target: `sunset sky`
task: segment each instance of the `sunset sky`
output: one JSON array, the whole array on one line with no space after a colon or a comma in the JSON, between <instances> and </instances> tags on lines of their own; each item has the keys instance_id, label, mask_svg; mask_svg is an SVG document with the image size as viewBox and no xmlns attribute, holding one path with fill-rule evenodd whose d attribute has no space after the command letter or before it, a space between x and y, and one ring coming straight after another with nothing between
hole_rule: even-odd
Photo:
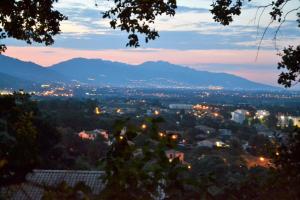
<instances>
[{"instance_id":1,"label":"sunset sky","mask_svg":"<svg viewBox=\"0 0 300 200\"><path fill-rule=\"evenodd\" d=\"M23 42L10 39L2 41L9 47L5 55L18 58L22 60L31 61L46 66L75 57L98 58L135 64L139 64L146 61L153 61L162 60L191 67L196 69L217 72L225 72L238 75L256 81L275 85L279 72L276 64L279 60L273 39L278 24L272 25L267 33L257 60L256 61L257 47L263 31L270 20L269 16L265 15L261 20L259 28L257 27L258 16L255 20L256 9L254 4L248 4L242 15L236 18L235 22L230 27L224 27L214 22L209 11L212 0L178 0L179 6L175 17L160 17L154 27L160 31L160 38L147 44L142 43L141 48L126 48L127 35L117 30L110 29L108 21L101 18L101 12L110 6L107 0L97 0L99 6L95 8L95 0L61 0L54 6L70 19L62 23L62 34L55 37L55 44L49 48L37 45L28 46ZM282 27L278 37L277 45L280 49L288 44L295 45L300 43L300 33L296 21L296 13L291 13ZM293 0L287 4L286 10L299 6L299 1ZM262 4L270 1L256 0Z\"/></svg>"}]
</instances>

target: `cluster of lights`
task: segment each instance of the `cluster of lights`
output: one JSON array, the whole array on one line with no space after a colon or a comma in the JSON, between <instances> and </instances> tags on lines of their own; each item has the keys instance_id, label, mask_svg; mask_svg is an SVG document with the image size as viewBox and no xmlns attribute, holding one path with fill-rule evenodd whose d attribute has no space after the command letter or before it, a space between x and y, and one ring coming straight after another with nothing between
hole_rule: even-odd
<instances>
[{"instance_id":1,"label":"cluster of lights","mask_svg":"<svg viewBox=\"0 0 300 200\"><path fill-rule=\"evenodd\" d=\"M193 106L193 109L196 110L206 110L210 108L207 106L203 106L205 105L196 104L198 105Z\"/></svg>"},{"instance_id":2,"label":"cluster of lights","mask_svg":"<svg viewBox=\"0 0 300 200\"><path fill-rule=\"evenodd\" d=\"M3 90L1 90L0 93L0 95L12 95L13 93L14 92Z\"/></svg>"},{"instance_id":3,"label":"cluster of lights","mask_svg":"<svg viewBox=\"0 0 300 200\"><path fill-rule=\"evenodd\" d=\"M96 107L95 109L95 113L96 115L100 115L101 113L101 111L99 107Z\"/></svg>"}]
</instances>

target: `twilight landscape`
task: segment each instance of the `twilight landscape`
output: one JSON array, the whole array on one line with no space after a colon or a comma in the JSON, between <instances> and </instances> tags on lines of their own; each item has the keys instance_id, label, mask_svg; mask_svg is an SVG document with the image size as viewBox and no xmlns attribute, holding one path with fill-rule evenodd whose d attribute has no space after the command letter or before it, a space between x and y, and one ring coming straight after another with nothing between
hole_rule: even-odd
<instances>
[{"instance_id":1,"label":"twilight landscape","mask_svg":"<svg viewBox=\"0 0 300 200\"><path fill-rule=\"evenodd\" d=\"M0 200L144 200L298 200L300 196L300 0L292 0L119 0L0 0Z\"/></svg>"}]
</instances>

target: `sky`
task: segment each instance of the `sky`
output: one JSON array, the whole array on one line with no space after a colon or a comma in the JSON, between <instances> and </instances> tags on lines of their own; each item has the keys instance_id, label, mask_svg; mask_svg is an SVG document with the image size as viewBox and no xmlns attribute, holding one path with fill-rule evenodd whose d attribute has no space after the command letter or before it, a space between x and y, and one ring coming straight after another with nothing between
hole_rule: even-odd
<instances>
[{"instance_id":1,"label":"sky","mask_svg":"<svg viewBox=\"0 0 300 200\"><path fill-rule=\"evenodd\" d=\"M159 31L160 36L156 41L151 41L147 44L142 43L140 48L126 47L127 35L119 30L111 30L108 20L102 19L102 12L111 6L110 1L105 0L59 0L55 5L56 9L68 16L68 20L62 23L61 29L62 33L55 37L55 44L49 47L34 44L30 46L24 42L11 39L2 40L8 47L5 55L27 61L31 61L46 67L56 63L76 57L97 58L134 64L138 64L148 61L156 61L161 60L194 68L194 69L215 72L224 72L241 76L254 81L273 85L277 85L278 74L277 63L280 59L273 40L278 24L271 25L263 41L259 53L257 48L263 32L270 20L267 14L271 10L266 10L258 25L258 17L263 9L257 10L257 6L267 4L271 0L255 0L247 4L242 15L234 18L234 23L225 27L213 21L209 10L213 0L177 0L178 8L175 17L160 16L153 27ZM275 45L279 50L288 45L300 45L300 30L297 26L296 19L296 13L291 13L281 28ZM299 0L291 0L286 6L286 11L299 6ZM97 1L98 7L94 6Z\"/></svg>"}]
</instances>

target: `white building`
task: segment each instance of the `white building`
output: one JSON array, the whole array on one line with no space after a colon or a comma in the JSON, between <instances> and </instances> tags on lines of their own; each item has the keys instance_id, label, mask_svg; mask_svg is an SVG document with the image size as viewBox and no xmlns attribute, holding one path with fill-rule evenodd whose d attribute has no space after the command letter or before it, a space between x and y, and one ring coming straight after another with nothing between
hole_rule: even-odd
<instances>
[{"instance_id":1,"label":"white building","mask_svg":"<svg viewBox=\"0 0 300 200\"><path fill-rule=\"evenodd\" d=\"M193 105L189 104L170 104L169 107L170 109L181 110L192 110L193 109Z\"/></svg>"},{"instance_id":2,"label":"white building","mask_svg":"<svg viewBox=\"0 0 300 200\"><path fill-rule=\"evenodd\" d=\"M300 117L292 117L293 125L296 126L300 128Z\"/></svg>"},{"instance_id":3,"label":"white building","mask_svg":"<svg viewBox=\"0 0 300 200\"><path fill-rule=\"evenodd\" d=\"M278 115L277 117L278 121L277 122L277 126L283 127L287 127L292 124L294 125L292 126L295 126L300 127L300 117L290 116L282 115Z\"/></svg>"},{"instance_id":4,"label":"white building","mask_svg":"<svg viewBox=\"0 0 300 200\"><path fill-rule=\"evenodd\" d=\"M291 116L282 115L278 115L277 118L277 126L282 127L288 127L292 118Z\"/></svg>"},{"instance_id":5,"label":"white building","mask_svg":"<svg viewBox=\"0 0 300 200\"><path fill-rule=\"evenodd\" d=\"M231 112L231 116L232 116L231 120L236 122L242 124L246 118L246 116L249 112L247 110L239 109L237 110L236 110L233 112Z\"/></svg>"}]
</instances>

